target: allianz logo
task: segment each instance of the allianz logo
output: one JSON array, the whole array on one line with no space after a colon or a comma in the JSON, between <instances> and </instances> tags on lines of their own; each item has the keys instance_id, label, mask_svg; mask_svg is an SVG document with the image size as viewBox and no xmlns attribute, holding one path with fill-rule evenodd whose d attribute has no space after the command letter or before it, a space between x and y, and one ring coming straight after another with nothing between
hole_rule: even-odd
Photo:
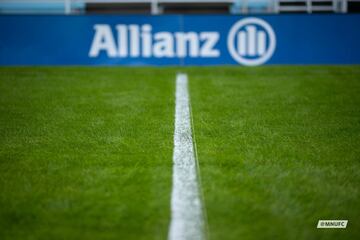
<instances>
[{"instance_id":1,"label":"allianz logo","mask_svg":"<svg viewBox=\"0 0 360 240\"><path fill-rule=\"evenodd\" d=\"M138 57L149 58L153 57L160 58L166 57L170 58L177 57L181 58L190 56L191 57L216 57L220 56L220 51L214 47L219 39L219 32L202 32L198 33L194 32L177 32L173 33L164 31L153 33L152 30L152 26L148 24L141 25L124 25L120 24L115 26L116 31L116 35L114 35L110 26L103 24L94 25L95 33L89 54L90 57L97 57L101 51L105 51L109 57L130 57L134 58Z\"/></svg>"},{"instance_id":2,"label":"allianz logo","mask_svg":"<svg viewBox=\"0 0 360 240\"><path fill-rule=\"evenodd\" d=\"M96 58L103 52L110 58L184 58L188 57L193 58L219 58L222 54L218 48L220 37L220 33L216 31L191 32L169 32L165 31L155 32L150 24L136 25L138 24L118 24L113 28L107 24L96 24L94 27L94 35L89 52L89 57ZM227 38L227 49L228 53L234 60L240 64L251 66L259 65L264 63L271 58L275 49L276 43L275 33L269 24L262 19L254 18L245 18L235 23L230 29Z\"/></svg>"},{"instance_id":3,"label":"allianz logo","mask_svg":"<svg viewBox=\"0 0 360 240\"><path fill-rule=\"evenodd\" d=\"M228 34L227 41L227 46L229 53L234 60L241 64L248 66L254 66L263 64L271 58L275 50L276 46L276 38L275 33L272 28L268 23L261 19L257 18L246 18L235 23L231 28Z\"/></svg>"}]
</instances>

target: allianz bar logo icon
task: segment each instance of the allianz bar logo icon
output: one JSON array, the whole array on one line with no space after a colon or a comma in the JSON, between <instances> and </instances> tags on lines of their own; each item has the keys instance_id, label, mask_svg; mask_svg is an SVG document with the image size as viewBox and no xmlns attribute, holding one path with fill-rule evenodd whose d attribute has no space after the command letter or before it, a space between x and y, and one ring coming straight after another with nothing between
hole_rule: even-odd
<instances>
[{"instance_id":1,"label":"allianz bar logo icon","mask_svg":"<svg viewBox=\"0 0 360 240\"><path fill-rule=\"evenodd\" d=\"M264 55L265 51L266 40L266 36L264 31L256 31L256 27L252 25L250 25L245 27L246 31L241 31L238 33L237 40L237 45L239 53L242 56L256 56L256 55L260 56Z\"/></svg>"},{"instance_id":2,"label":"allianz bar logo icon","mask_svg":"<svg viewBox=\"0 0 360 240\"><path fill-rule=\"evenodd\" d=\"M275 34L272 28L268 23L261 19L257 18L246 18L235 23L229 32L227 42L229 52L233 59L239 63L244 65L251 66L261 65L267 61L271 58L275 50L276 46L276 39Z\"/></svg>"},{"instance_id":3,"label":"allianz bar logo icon","mask_svg":"<svg viewBox=\"0 0 360 240\"><path fill-rule=\"evenodd\" d=\"M219 49L218 43L221 38L219 31L205 31L197 32L193 31L185 32L169 32L165 31L157 32L153 31L153 26L149 24L137 25L139 24L117 24L114 28L108 24L94 24L94 35L88 55L91 58L97 58L103 52L110 58L183 58L187 57L194 58L218 58L222 55L221 51L226 51L226 49ZM274 52L276 44L275 34L271 26L263 20L258 18L246 18L236 22L230 29L227 38L227 49L232 58L240 64L250 66L261 65L270 59Z\"/></svg>"}]
</instances>

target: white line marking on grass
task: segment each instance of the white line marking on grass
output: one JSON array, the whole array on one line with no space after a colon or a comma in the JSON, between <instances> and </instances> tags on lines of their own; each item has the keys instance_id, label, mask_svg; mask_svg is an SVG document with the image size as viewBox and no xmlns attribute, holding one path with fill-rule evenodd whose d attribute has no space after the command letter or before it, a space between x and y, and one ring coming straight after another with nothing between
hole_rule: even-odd
<instances>
[{"instance_id":1,"label":"white line marking on grass","mask_svg":"<svg viewBox=\"0 0 360 240\"><path fill-rule=\"evenodd\" d=\"M188 79L186 74L177 74L176 83L176 98L175 121L174 143L173 162L173 181L171 201L171 220L169 232L169 240L198 240L205 239L204 230L204 225L202 209L197 178L197 167L194 152L194 148L192 136L191 125L190 105L188 89Z\"/></svg>"}]
</instances>

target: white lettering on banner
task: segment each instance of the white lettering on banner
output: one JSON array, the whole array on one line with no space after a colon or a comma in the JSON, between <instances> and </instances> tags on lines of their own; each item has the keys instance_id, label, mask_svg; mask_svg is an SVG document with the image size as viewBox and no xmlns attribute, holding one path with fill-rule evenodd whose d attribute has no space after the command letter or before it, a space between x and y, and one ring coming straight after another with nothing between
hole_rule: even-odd
<instances>
[{"instance_id":1,"label":"white lettering on banner","mask_svg":"<svg viewBox=\"0 0 360 240\"><path fill-rule=\"evenodd\" d=\"M198 34L194 32L184 33L179 32L181 33L175 33L176 45L177 47L176 52L178 57L186 57L187 55L187 46L189 46L190 57L198 57L199 55L199 43Z\"/></svg>"},{"instance_id":2,"label":"white lettering on banner","mask_svg":"<svg viewBox=\"0 0 360 240\"><path fill-rule=\"evenodd\" d=\"M93 40L90 50L89 55L91 57L96 57L98 56L100 51L102 50L106 52L109 57L116 57L117 55L116 47L112 32L110 26L105 24L96 24L94 27L96 33Z\"/></svg>"},{"instance_id":3,"label":"white lettering on banner","mask_svg":"<svg viewBox=\"0 0 360 240\"><path fill-rule=\"evenodd\" d=\"M217 32L201 32L200 35L200 40L204 41L202 48L200 50L200 54L201 56L214 57L219 57L220 55L220 51L217 49L215 49L215 46L219 40L220 34Z\"/></svg>"},{"instance_id":4,"label":"white lettering on banner","mask_svg":"<svg viewBox=\"0 0 360 240\"><path fill-rule=\"evenodd\" d=\"M89 53L89 57L98 57L102 50L110 58L119 57L123 58L130 57L134 58L139 57L147 58L152 57L161 58L165 57L169 58L174 57L191 57L195 58L197 57L212 58L220 56L220 51L215 47L219 40L220 36L218 32L177 32L173 33L169 32L162 32L152 33L152 26L148 24L140 25L133 24L127 25L120 24L115 26L116 34L115 37L109 24L96 24L94 27L95 33Z\"/></svg>"},{"instance_id":5,"label":"white lettering on banner","mask_svg":"<svg viewBox=\"0 0 360 240\"><path fill-rule=\"evenodd\" d=\"M153 32L153 27L149 24L137 25L139 24L117 24L114 29L109 24L97 24L93 26L95 32L88 56L93 58L97 57L102 53L111 58L176 58L217 58L221 56L220 49L216 48L220 38L220 33L216 31L209 31L197 32L193 31L187 32L169 32L165 31L157 32ZM240 20L234 23L229 30L227 37L227 47L228 53L233 60L240 64L248 66L256 66L266 63L274 54L276 47L276 35L270 24L260 18L248 17Z\"/></svg>"},{"instance_id":6,"label":"white lettering on banner","mask_svg":"<svg viewBox=\"0 0 360 240\"><path fill-rule=\"evenodd\" d=\"M118 56L121 57L126 57L128 54L128 44L127 33L127 29L126 25L117 25L116 27L118 34L118 43L122 45L123 47L118 49Z\"/></svg>"},{"instance_id":7,"label":"white lettering on banner","mask_svg":"<svg viewBox=\"0 0 360 240\"><path fill-rule=\"evenodd\" d=\"M163 57L168 57L170 58L175 56L174 47L174 40L171 33L167 32L158 32L154 37L155 42L153 47L153 51L154 57L160 58Z\"/></svg>"}]
</instances>

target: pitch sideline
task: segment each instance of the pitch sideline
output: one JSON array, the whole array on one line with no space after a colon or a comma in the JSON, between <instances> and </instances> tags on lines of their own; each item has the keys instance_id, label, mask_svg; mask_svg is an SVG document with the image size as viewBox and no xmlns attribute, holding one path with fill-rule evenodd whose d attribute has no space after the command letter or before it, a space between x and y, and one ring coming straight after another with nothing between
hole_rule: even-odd
<instances>
[{"instance_id":1,"label":"pitch sideline","mask_svg":"<svg viewBox=\"0 0 360 240\"><path fill-rule=\"evenodd\" d=\"M202 206L197 179L197 165L195 157L193 140L192 135L190 107L188 88L188 78L186 74L178 73L176 77L176 91L175 114L174 148L173 157L173 177L171 201L171 220L168 238L170 240L198 240L205 239Z\"/></svg>"}]
</instances>

